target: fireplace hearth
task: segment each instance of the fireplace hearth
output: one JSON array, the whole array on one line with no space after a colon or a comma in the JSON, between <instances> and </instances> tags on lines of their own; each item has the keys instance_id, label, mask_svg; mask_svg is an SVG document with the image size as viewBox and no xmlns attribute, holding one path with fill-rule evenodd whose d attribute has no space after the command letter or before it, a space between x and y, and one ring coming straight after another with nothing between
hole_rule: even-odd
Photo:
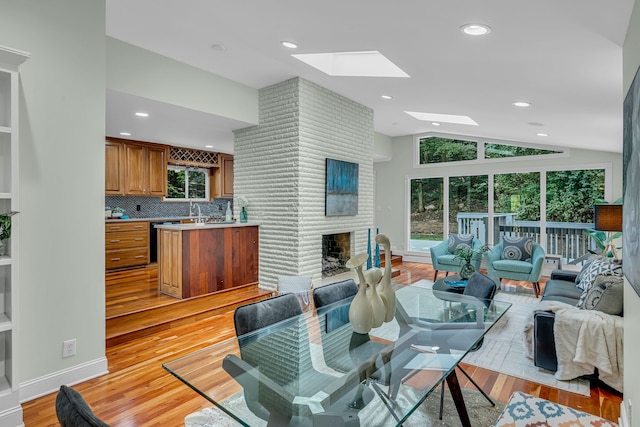
<instances>
[{"instance_id":1,"label":"fireplace hearth","mask_svg":"<svg viewBox=\"0 0 640 427\"><path fill-rule=\"evenodd\" d=\"M345 263L351 258L351 235L350 231L345 233L331 234L322 236L322 277L330 277L350 270L345 267Z\"/></svg>"}]
</instances>

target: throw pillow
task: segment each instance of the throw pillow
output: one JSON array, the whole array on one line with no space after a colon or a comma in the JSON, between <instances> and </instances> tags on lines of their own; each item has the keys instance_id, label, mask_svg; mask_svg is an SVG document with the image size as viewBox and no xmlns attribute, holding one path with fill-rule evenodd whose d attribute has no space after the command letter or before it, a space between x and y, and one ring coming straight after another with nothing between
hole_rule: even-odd
<instances>
[{"instance_id":1,"label":"throw pillow","mask_svg":"<svg viewBox=\"0 0 640 427\"><path fill-rule=\"evenodd\" d=\"M585 292L595 280L598 275L606 275L622 277L623 273L622 268L622 260L613 258L599 257L582 269L581 273L583 273L580 280L576 285L576 286Z\"/></svg>"},{"instance_id":2,"label":"throw pillow","mask_svg":"<svg viewBox=\"0 0 640 427\"><path fill-rule=\"evenodd\" d=\"M602 258L602 257L595 255L591 255L588 259L583 262L582 267L582 268L578 274L575 279L575 283L578 284L582 279L583 278L588 266L593 262L598 259Z\"/></svg>"},{"instance_id":3,"label":"throw pillow","mask_svg":"<svg viewBox=\"0 0 640 427\"><path fill-rule=\"evenodd\" d=\"M533 238L529 237L517 237L503 236L503 242L502 259L524 261L530 261L532 257L533 247Z\"/></svg>"},{"instance_id":4,"label":"throw pillow","mask_svg":"<svg viewBox=\"0 0 640 427\"><path fill-rule=\"evenodd\" d=\"M579 308L587 310L596 310L613 315L620 315L623 311L623 281L622 277L614 276L597 276L591 289L583 294L578 304Z\"/></svg>"},{"instance_id":5,"label":"throw pillow","mask_svg":"<svg viewBox=\"0 0 640 427\"><path fill-rule=\"evenodd\" d=\"M449 233L449 244L448 251L453 254L456 249L462 248L466 248L473 249L473 240L474 236L471 234L461 234Z\"/></svg>"}]
</instances>

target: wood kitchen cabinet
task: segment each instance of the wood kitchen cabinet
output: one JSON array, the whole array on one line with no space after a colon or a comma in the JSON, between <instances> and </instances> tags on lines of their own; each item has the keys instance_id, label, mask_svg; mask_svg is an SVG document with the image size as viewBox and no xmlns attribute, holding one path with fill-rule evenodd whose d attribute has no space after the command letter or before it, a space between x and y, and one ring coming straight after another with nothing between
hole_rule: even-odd
<instances>
[{"instance_id":1,"label":"wood kitchen cabinet","mask_svg":"<svg viewBox=\"0 0 640 427\"><path fill-rule=\"evenodd\" d=\"M167 169L168 147L163 145L144 143L115 139L107 139L105 158L106 162L105 193L115 195L159 196L167 196Z\"/></svg>"},{"instance_id":2,"label":"wood kitchen cabinet","mask_svg":"<svg viewBox=\"0 0 640 427\"><path fill-rule=\"evenodd\" d=\"M178 298L188 298L250 284L258 283L258 225L217 225L197 227L177 225L160 225L158 267L159 291Z\"/></svg>"},{"instance_id":3,"label":"wood kitchen cabinet","mask_svg":"<svg viewBox=\"0 0 640 427\"><path fill-rule=\"evenodd\" d=\"M124 172L123 149L124 148L122 143L107 140L105 146L105 194L110 195L124 195Z\"/></svg>"},{"instance_id":4,"label":"wood kitchen cabinet","mask_svg":"<svg viewBox=\"0 0 640 427\"><path fill-rule=\"evenodd\" d=\"M149 223L146 221L127 221L123 220L122 222L108 222L105 226L105 250L106 270L143 266L149 263Z\"/></svg>"},{"instance_id":5,"label":"wood kitchen cabinet","mask_svg":"<svg viewBox=\"0 0 640 427\"><path fill-rule=\"evenodd\" d=\"M220 153L219 156L219 167L214 170L214 185L212 186L213 192L212 197L217 198L232 198L234 193L234 160L232 155Z\"/></svg>"}]
</instances>

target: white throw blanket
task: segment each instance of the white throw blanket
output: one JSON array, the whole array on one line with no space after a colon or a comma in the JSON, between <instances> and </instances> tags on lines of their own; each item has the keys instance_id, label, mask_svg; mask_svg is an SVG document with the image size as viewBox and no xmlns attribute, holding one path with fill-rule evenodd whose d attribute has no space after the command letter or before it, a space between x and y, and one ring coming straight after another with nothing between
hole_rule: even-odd
<instances>
[{"instance_id":1,"label":"white throw blanket","mask_svg":"<svg viewBox=\"0 0 640 427\"><path fill-rule=\"evenodd\" d=\"M614 316L595 310L582 310L568 304L552 301L542 301L536 310L555 312L554 331L558 369L554 376L560 380L568 380L584 375L592 374L597 367L599 372L599 379L619 392L623 392L623 319L619 316ZM533 333L534 325L533 314L525 326L525 347L527 356L533 360Z\"/></svg>"}]
</instances>

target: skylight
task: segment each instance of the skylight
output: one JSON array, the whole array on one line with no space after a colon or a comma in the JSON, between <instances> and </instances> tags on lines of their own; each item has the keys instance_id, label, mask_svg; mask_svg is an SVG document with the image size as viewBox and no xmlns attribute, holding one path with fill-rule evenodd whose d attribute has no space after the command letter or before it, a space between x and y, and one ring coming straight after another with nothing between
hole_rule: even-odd
<instances>
[{"instance_id":1,"label":"skylight","mask_svg":"<svg viewBox=\"0 0 640 427\"><path fill-rule=\"evenodd\" d=\"M468 125L479 126L476 122L468 116L454 115L444 114L430 113L416 112L404 111L408 114L419 120L443 123L448 123Z\"/></svg>"},{"instance_id":2,"label":"skylight","mask_svg":"<svg viewBox=\"0 0 640 427\"><path fill-rule=\"evenodd\" d=\"M406 78L410 76L379 52L377 51L362 51L360 52L345 52L329 53L307 54L294 54L293 57L331 76L385 77L402 77Z\"/></svg>"}]
</instances>

